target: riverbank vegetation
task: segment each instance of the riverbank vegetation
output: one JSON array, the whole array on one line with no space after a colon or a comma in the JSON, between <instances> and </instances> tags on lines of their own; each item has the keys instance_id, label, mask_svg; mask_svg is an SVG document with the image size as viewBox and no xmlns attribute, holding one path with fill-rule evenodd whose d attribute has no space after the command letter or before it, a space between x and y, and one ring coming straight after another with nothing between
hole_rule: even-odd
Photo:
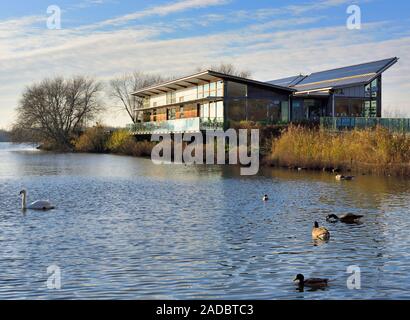
<instances>
[{"instance_id":1,"label":"riverbank vegetation","mask_svg":"<svg viewBox=\"0 0 410 320\"><path fill-rule=\"evenodd\" d=\"M91 78L79 76L67 79L60 77L52 79L46 79L40 82L27 87L23 93L17 112L17 120L13 127L15 140L28 139L41 142L48 146L51 149L68 151L72 149L72 139L79 135L88 122L93 121L104 109L101 97L103 84Z\"/></svg>"},{"instance_id":2,"label":"riverbank vegetation","mask_svg":"<svg viewBox=\"0 0 410 320\"><path fill-rule=\"evenodd\" d=\"M150 156L154 143L147 141L139 141L126 130L120 130L110 131L102 125L96 125L96 126L88 129L76 139L73 142L75 152L100 153L107 153L132 156L145 157Z\"/></svg>"},{"instance_id":3,"label":"riverbank vegetation","mask_svg":"<svg viewBox=\"0 0 410 320\"><path fill-rule=\"evenodd\" d=\"M410 136L403 134L396 134L380 127L374 129L339 132L332 132L317 128L315 129L291 125L278 137L272 140L271 151L267 158L269 164L283 167L328 170L353 171L364 173L374 173L410 176Z\"/></svg>"}]
</instances>

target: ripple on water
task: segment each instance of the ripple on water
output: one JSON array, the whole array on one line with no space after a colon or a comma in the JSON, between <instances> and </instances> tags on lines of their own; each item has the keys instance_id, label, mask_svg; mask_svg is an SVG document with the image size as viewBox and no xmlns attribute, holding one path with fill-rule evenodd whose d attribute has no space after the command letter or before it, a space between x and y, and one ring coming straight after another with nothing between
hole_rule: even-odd
<instances>
[{"instance_id":1,"label":"ripple on water","mask_svg":"<svg viewBox=\"0 0 410 320\"><path fill-rule=\"evenodd\" d=\"M217 167L154 166L149 160L101 155L48 154L13 145L13 152L0 145L0 238L1 248L0 271L0 298L7 299L223 299L317 299L410 298L409 264L410 260L409 216L410 185L409 181L362 176L352 183L336 183L332 175L264 169L257 177L239 177L237 168ZM57 206L56 211L21 213L18 192L23 188L29 189L29 199L50 198ZM331 278L331 285L327 290L298 292L292 282L296 273ZM364 215L363 225L327 224L324 218L330 213L343 214L349 212ZM52 263L61 267L63 289L56 291L46 289L47 269ZM346 288L347 266L359 265L362 272L362 291L351 291ZM328 243L314 243L310 235L314 220L330 228L332 236ZM268 193L271 200L263 204L261 195Z\"/></svg>"}]
</instances>

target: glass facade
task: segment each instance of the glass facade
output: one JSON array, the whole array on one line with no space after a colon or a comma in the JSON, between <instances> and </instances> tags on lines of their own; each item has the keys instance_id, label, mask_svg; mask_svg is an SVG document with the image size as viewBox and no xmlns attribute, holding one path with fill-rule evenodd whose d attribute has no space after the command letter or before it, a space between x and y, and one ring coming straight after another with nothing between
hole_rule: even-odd
<instances>
[{"instance_id":1,"label":"glass facade","mask_svg":"<svg viewBox=\"0 0 410 320\"><path fill-rule=\"evenodd\" d=\"M176 103L176 92L174 91L170 91L172 92L167 92L166 95L166 103L168 104L172 104Z\"/></svg>"},{"instance_id":2,"label":"glass facade","mask_svg":"<svg viewBox=\"0 0 410 320\"><path fill-rule=\"evenodd\" d=\"M225 100L225 104L227 120L234 121L238 121L236 122L242 121L247 119L246 110L246 99L228 99L230 100Z\"/></svg>"},{"instance_id":3,"label":"glass facade","mask_svg":"<svg viewBox=\"0 0 410 320\"><path fill-rule=\"evenodd\" d=\"M335 99L335 116L338 117L377 117L377 110L378 104L377 100L353 99Z\"/></svg>"},{"instance_id":4,"label":"glass facade","mask_svg":"<svg viewBox=\"0 0 410 320\"><path fill-rule=\"evenodd\" d=\"M204 103L200 105L200 117L203 119L208 120L223 119L224 115L224 109L223 111L224 106L223 101L217 101L219 102Z\"/></svg>"},{"instance_id":5,"label":"glass facade","mask_svg":"<svg viewBox=\"0 0 410 320\"><path fill-rule=\"evenodd\" d=\"M248 86L245 84L238 83L230 81L228 82L227 83L227 96L233 98L243 98L248 96Z\"/></svg>"},{"instance_id":6,"label":"glass facade","mask_svg":"<svg viewBox=\"0 0 410 320\"><path fill-rule=\"evenodd\" d=\"M227 120L238 122L243 121L249 121L260 122L275 123L279 122L283 120L282 107L286 108L286 112L285 117L289 116L288 115L288 106L287 101L285 102L277 100L261 99L227 99L225 103Z\"/></svg>"},{"instance_id":7,"label":"glass facade","mask_svg":"<svg viewBox=\"0 0 410 320\"><path fill-rule=\"evenodd\" d=\"M218 96L219 97L223 97L224 95L224 83L223 81L219 81L217 82L213 82L200 85L197 86L197 99L201 99L209 97L214 97Z\"/></svg>"}]
</instances>

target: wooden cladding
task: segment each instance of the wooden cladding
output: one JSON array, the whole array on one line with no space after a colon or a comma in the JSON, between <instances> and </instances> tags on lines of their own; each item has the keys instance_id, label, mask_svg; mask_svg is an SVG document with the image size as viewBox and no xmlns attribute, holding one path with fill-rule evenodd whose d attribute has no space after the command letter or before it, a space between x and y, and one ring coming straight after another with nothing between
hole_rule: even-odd
<instances>
[{"instance_id":1,"label":"wooden cladding","mask_svg":"<svg viewBox=\"0 0 410 320\"><path fill-rule=\"evenodd\" d=\"M160 122L170 120L172 119L168 119L169 115L172 114L171 109L175 109L175 119L177 119L194 118L199 117L198 108L196 105L188 105L188 106L169 108L163 108L152 110L149 116L149 121L154 122Z\"/></svg>"}]
</instances>

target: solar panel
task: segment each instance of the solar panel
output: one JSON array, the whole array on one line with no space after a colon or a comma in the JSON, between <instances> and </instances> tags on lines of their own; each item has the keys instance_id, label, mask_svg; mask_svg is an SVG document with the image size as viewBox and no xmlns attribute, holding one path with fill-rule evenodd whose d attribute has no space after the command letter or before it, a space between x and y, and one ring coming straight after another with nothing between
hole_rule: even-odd
<instances>
[{"instance_id":1,"label":"solar panel","mask_svg":"<svg viewBox=\"0 0 410 320\"><path fill-rule=\"evenodd\" d=\"M363 75L365 76L360 76L352 78L335 80L317 83L314 82L306 84L301 84L293 87L299 91L306 91L318 89L329 88L333 88L343 86L351 86L363 83L371 82L370 81L376 76L372 75Z\"/></svg>"},{"instance_id":2,"label":"solar panel","mask_svg":"<svg viewBox=\"0 0 410 320\"><path fill-rule=\"evenodd\" d=\"M298 76L288 77L286 78L269 81L267 82L274 85L289 86L287 87L292 86L298 83L306 77L302 75L296 75Z\"/></svg>"},{"instance_id":3,"label":"solar panel","mask_svg":"<svg viewBox=\"0 0 410 320\"><path fill-rule=\"evenodd\" d=\"M377 73L394 61L398 58L392 58L357 65L340 68L319 72L313 73L298 84L298 85L329 80L342 78L354 76L363 75L371 73Z\"/></svg>"}]
</instances>

